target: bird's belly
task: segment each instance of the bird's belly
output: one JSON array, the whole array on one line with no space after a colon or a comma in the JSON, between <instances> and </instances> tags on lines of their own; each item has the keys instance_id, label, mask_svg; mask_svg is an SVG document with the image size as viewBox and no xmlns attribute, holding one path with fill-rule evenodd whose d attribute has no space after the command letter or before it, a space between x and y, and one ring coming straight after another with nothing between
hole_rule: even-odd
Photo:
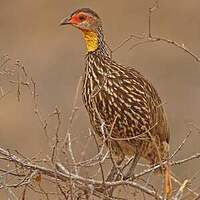
<instances>
[{"instance_id":1,"label":"bird's belly","mask_svg":"<svg viewBox=\"0 0 200 200\"><path fill-rule=\"evenodd\" d=\"M122 153L126 156L130 158L135 154L137 147L137 152L139 151L141 156L147 160L151 163L157 163L160 156L162 160L166 158L164 154L165 152L162 148L163 145L160 141L158 133L153 132L154 129L150 130L152 136L156 136L158 148L155 148L155 144L149 139L148 134L143 134L146 129L148 130L151 125L148 120L142 120L140 113L135 110L131 108L123 109L122 103L118 102L116 98L113 100L106 91L102 89L94 95L91 94L83 96L84 103L89 114L90 120L94 130L96 134L100 136L103 139L108 136L109 140L112 141L112 138L115 138L113 144L117 144L116 147L116 151L119 155ZM84 93L87 94L92 91L91 89ZM134 139L129 139L125 140L125 138L132 138L135 137ZM142 137L136 137L140 135ZM145 130L142 128L145 127ZM156 150L159 149L159 152Z\"/></svg>"}]
</instances>

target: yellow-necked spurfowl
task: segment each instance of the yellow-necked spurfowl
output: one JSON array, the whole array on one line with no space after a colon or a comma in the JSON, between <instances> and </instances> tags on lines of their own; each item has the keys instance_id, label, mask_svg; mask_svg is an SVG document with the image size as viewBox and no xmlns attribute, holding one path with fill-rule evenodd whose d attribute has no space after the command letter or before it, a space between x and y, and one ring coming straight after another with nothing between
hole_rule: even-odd
<instances>
[{"instance_id":1,"label":"yellow-necked spurfowl","mask_svg":"<svg viewBox=\"0 0 200 200\"><path fill-rule=\"evenodd\" d=\"M69 24L81 30L85 39L87 47L87 54L85 58L85 70L82 91L83 101L88 112L91 124L96 134L103 138L108 138L112 152L117 163L121 163L125 156L131 157L134 155L133 167L128 171L128 176L133 175L131 171L135 166L140 157L142 157L149 161L150 164L158 164L168 159L169 155L169 131L167 122L161 99L152 84L141 74L134 68L128 68L115 62L111 57L109 49L105 43L101 19L94 11L88 8L81 8L72 13L71 16L62 20L61 25L65 25ZM169 167L167 164L163 166L163 172L165 172L165 193L169 196L172 190L171 185L171 181L169 171Z\"/></svg>"}]
</instances>

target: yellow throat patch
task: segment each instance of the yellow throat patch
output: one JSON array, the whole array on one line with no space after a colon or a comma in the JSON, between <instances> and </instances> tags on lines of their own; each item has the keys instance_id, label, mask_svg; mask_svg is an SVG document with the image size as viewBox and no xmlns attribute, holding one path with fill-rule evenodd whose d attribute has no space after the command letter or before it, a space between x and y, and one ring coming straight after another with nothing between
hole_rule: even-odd
<instances>
[{"instance_id":1,"label":"yellow throat patch","mask_svg":"<svg viewBox=\"0 0 200 200\"><path fill-rule=\"evenodd\" d=\"M98 47L98 37L97 33L90 31L88 31L84 30L83 32L87 47L88 52L95 51Z\"/></svg>"}]
</instances>

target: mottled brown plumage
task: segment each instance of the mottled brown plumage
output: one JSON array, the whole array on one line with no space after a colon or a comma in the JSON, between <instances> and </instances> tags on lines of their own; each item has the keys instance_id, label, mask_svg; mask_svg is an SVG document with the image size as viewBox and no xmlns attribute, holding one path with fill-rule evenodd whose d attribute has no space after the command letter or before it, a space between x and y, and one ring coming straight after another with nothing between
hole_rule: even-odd
<instances>
[{"instance_id":1,"label":"mottled brown plumage","mask_svg":"<svg viewBox=\"0 0 200 200\"><path fill-rule=\"evenodd\" d=\"M136 154L146 159L152 164L156 164L167 159L169 154L169 131L166 118L161 99L152 84L134 68L128 68L115 62L112 58L105 42L100 19L96 13L90 9L86 8L75 11L71 16L70 19L64 19L61 24L71 24L77 27L83 31L86 41L88 49L88 52L85 58L86 62L82 92L83 101L88 112L93 129L101 138L108 138L112 150L117 162L120 163L124 158L126 156L130 157Z\"/></svg>"},{"instance_id":2,"label":"mottled brown plumage","mask_svg":"<svg viewBox=\"0 0 200 200\"><path fill-rule=\"evenodd\" d=\"M143 157L153 164L158 163L159 161L159 153L161 159L164 160L167 158L168 151L169 133L165 115L161 101L156 91L150 82L145 79L140 73L133 69L129 69L116 63L109 57L102 54L102 50L98 49L97 51L88 53L86 57L86 68L82 94L84 103L89 114L91 123L95 131L101 138L103 134L110 134L111 138L111 144L115 145L118 143L116 151L121 154L132 156L137 152ZM102 123L103 123L104 131L102 134ZM155 138L155 144L151 141ZM158 147L159 152L157 151L156 146ZM119 158L124 157L120 155Z\"/></svg>"}]
</instances>

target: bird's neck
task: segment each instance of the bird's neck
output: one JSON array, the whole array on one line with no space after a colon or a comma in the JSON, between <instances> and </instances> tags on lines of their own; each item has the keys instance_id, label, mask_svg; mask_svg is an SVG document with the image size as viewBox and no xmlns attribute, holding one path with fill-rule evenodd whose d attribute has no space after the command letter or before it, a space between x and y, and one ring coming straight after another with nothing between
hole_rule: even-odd
<instances>
[{"instance_id":1,"label":"bird's neck","mask_svg":"<svg viewBox=\"0 0 200 200\"><path fill-rule=\"evenodd\" d=\"M104 36L102 32L102 30L97 31L97 32L85 30L81 31L83 32L86 44L87 50L89 52L94 52L98 50L100 50L102 54L104 54L108 56L110 54L109 51L109 50L104 40Z\"/></svg>"},{"instance_id":2,"label":"bird's neck","mask_svg":"<svg viewBox=\"0 0 200 200\"><path fill-rule=\"evenodd\" d=\"M92 31L84 30L83 32L87 48L87 51L90 52L94 51L98 48L99 44L99 38L97 33Z\"/></svg>"}]
</instances>

